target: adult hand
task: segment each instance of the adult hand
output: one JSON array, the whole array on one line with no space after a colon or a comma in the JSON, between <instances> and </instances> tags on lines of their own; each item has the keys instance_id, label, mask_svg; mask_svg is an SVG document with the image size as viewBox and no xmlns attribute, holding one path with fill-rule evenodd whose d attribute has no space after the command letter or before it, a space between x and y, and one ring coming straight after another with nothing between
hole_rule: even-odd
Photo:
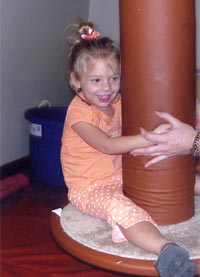
<instances>
[{"instance_id":1,"label":"adult hand","mask_svg":"<svg viewBox=\"0 0 200 277\"><path fill-rule=\"evenodd\" d=\"M145 148L135 149L129 153L135 156L138 155L148 155L156 157L150 161L144 166L147 167L160 161L175 155L182 155L189 154L195 137L197 132L193 127L179 120L168 113L160 112L155 112L159 117L167 121L171 125L170 129L168 124L164 124L157 127L153 132L149 131L149 132L142 128L141 129L141 135L146 139L154 143L155 145ZM162 130L163 126L167 126L168 125L168 129L163 132L159 133L159 130Z\"/></svg>"}]
</instances>

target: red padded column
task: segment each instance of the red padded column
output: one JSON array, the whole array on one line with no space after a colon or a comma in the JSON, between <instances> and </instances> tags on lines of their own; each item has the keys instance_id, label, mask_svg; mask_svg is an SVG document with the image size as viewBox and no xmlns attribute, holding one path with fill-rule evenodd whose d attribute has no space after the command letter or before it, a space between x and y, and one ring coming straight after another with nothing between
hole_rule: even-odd
<instances>
[{"instance_id":1,"label":"red padded column","mask_svg":"<svg viewBox=\"0 0 200 277\"><path fill-rule=\"evenodd\" d=\"M120 21L122 64L122 81L123 135L129 135L139 133L139 127L142 126L149 130L153 129L162 122L155 114L155 110L168 112L187 123L194 125L195 121L195 11L193 0L169 0L165 1L155 0L120 0ZM162 162L147 169L143 166L150 157L133 157L126 153L123 157L123 168L124 190L126 195L131 198L134 202L148 211L158 224L164 225L177 223L189 219L194 213L194 191L195 161L191 155L175 157Z\"/></svg>"}]
</instances>

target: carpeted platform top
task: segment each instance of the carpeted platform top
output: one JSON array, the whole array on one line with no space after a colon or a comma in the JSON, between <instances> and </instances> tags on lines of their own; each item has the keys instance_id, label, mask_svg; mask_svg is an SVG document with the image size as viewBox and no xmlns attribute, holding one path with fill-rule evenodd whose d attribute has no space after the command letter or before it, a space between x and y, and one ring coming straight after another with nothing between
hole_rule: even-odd
<instances>
[{"instance_id":1,"label":"carpeted platform top","mask_svg":"<svg viewBox=\"0 0 200 277\"><path fill-rule=\"evenodd\" d=\"M64 230L71 238L84 245L95 250L106 253L123 257L130 258L148 260L156 260L157 256L148 253L140 249L129 242L125 242L117 244L112 242L111 235L111 229L109 225L104 221L92 217L85 214L81 212L70 204L68 204L62 211L60 219L61 221L61 225ZM200 259L200 196L195 196L195 214L193 217L186 221L178 224L165 226L160 226L159 229L161 233L171 240L184 247L188 250L192 259Z\"/></svg>"}]
</instances>

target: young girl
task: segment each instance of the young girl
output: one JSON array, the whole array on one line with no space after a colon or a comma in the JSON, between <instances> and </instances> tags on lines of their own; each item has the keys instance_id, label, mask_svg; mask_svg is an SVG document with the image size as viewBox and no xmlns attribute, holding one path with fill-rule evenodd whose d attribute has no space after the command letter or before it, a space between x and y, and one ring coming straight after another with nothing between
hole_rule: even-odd
<instances>
[{"instance_id":1,"label":"young girl","mask_svg":"<svg viewBox=\"0 0 200 277\"><path fill-rule=\"evenodd\" d=\"M69 51L69 62L68 76L70 84L76 95L69 106L63 132L61 154L61 160L64 177L68 188L68 196L71 203L85 213L106 220L112 228L112 238L115 243L127 240L143 249L159 256L155 266L161 277L193 276L197 269L196 265L190 261L188 251L174 244L160 234L155 223L148 213L136 205L129 199L123 195L122 180L122 169L121 154L137 148L152 145L140 135L128 136L121 136L121 98L119 93L120 87L120 54L113 41L106 37L101 37L91 23L84 23L75 26L74 40Z\"/></svg>"}]
</instances>

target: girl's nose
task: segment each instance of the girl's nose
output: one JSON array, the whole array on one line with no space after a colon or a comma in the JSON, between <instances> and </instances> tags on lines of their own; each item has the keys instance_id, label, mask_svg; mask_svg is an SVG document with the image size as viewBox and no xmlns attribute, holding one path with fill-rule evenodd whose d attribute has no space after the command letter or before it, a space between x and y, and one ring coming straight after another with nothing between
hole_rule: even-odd
<instances>
[{"instance_id":1,"label":"girl's nose","mask_svg":"<svg viewBox=\"0 0 200 277\"><path fill-rule=\"evenodd\" d=\"M103 83L102 84L102 89L105 90L110 90L111 86L109 80L105 79Z\"/></svg>"}]
</instances>

